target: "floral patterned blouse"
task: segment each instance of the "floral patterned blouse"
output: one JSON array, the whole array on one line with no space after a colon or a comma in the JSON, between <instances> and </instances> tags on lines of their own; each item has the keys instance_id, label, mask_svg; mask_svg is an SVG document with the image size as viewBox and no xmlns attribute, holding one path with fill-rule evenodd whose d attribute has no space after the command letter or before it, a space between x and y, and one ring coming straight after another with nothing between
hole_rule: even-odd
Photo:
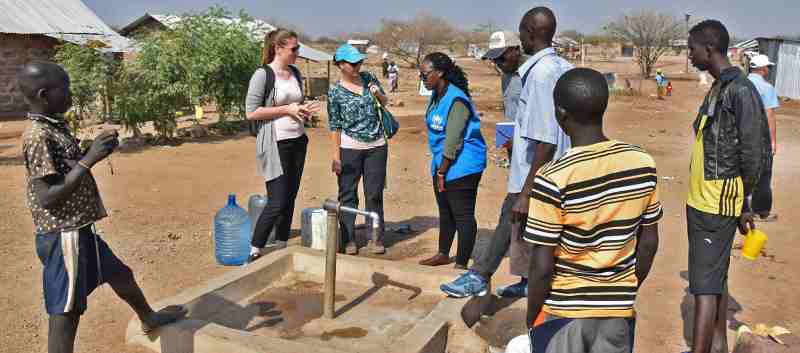
<instances>
[{"instance_id":1,"label":"floral patterned blouse","mask_svg":"<svg viewBox=\"0 0 800 353\"><path fill-rule=\"evenodd\" d=\"M361 95L352 92L338 83L330 88L328 94L328 105L329 127L331 131L341 130L350 137L358 141L367 143L375 141L382 137L380 117L376 103L376 99L367 88L370 83L374 83L384 92L377 78L369 72L360 72L361 78L365 85Z\"/></svg>"}]
</instances>

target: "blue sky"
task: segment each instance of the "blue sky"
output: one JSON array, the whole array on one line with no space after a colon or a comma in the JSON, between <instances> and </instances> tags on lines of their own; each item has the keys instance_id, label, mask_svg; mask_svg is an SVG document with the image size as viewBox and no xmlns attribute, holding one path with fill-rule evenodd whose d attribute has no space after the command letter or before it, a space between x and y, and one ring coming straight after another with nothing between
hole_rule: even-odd
<instances>
[{"instance_id":1,"label":"blue sky","mask_svg":"<svg viewBox=\"0 0 800 353\"><path fill-rule=\"evenodd\" d=\"M394 1L378 0L367 1L345 0L142 0L135 1L120 0L82 0L110 25L124 26L145 13L179 13L202 10L212 5L221 5L233 11L243 9L252 16L264 19L276 18L285 23L291 23L312 36L329 35L376 30L381 18L409 18L423 11L446 18L453 24L465 29L471 29L482 23L491 22L500 27L516 30L520 17L530 8L541 5L549 6L555 11L559 21L559 30L575 29L588 33L597 32L605 24L627 11L641 9L652 9L682 17L684 13L691 13L693 18L713 18L721 20L733 34L740 38L783 34L800 35L800 0L729 0L574 0L552 1L493 0L398 0Z\"/></svg>"}]
</instances>

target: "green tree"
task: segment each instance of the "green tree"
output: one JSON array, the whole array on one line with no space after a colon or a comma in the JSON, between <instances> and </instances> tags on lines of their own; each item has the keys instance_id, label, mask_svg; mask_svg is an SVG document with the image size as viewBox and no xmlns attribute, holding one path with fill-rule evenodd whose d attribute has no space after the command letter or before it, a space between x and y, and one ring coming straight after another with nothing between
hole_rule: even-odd
<instances>
[{"instance_id":1,"label":"green tree","mask_svg":"<svg viewBox=\"0 0 800 353\"><path fill-rule=\"evenodd\" d=\"M86 45L79 45L71 43L66 43L56 48L55 61L64 67L70 77L70 86L76 118L79 122L91 115L99 116L97 109L99 100L103 103L107 102L104 96L107 92L109 75L113 73L114 64L90 43Z\"/></svg>"},{"instance_id":2,"label":"green tree","mask_svg":"<svg viewBox=\"0 0 800 353\"><path fill-rule=\"evenodd\" d=\"M244 119L244 100L248 87L250 77L259 63L263 38L253 19L242 12L234 19L226 10L216 7L198 15L185 18L174 30L178 44L184 54L181 59L181 64L184 68L191 95L190 99L193 104L215 103L221 119L226 120L232 114Z\"/></svg>"},{"instance_id":3,"label":"green tree","mask_svg":"<svg viewBox=\"0 0 800 353\"><path fill-rule=\"evenodd\" d=\"M188 105L191 100L190 85L185 69L181 64L184 59L181 55L181 47L176 39L176 33L171 31L153 32L144 40L138 42L139 50L134 60L128 61L119 73L118 79L127 84L119 91L115 101L123 125L133 131L134 135L138 135L140 126L151 120L158 135L167 138L172 138L176 126L174 112Z\"/></svg>"},{"instance_id":4,"label":"green tree","mask_svg":"<svg viewBox=\"0 0 800 353\"><path fill-rule=\"evenodd\" d=\"M235 17L221 7L212 7L203 13L183 15L173 29L152 33L136 41L139 49L134 59L129 61L120 73L119 81L131 83L121 93L123 97L115 103L123 110L121 114L124 125L136 133L142 124L152 120L159 135L170 138L176 129L175 112L194 105L215 103L222 122L233 116L244 118L244 102L250 77L259 64L263 31L255 25L253 19L242 13Z\"/></svg>"}]
</instances>

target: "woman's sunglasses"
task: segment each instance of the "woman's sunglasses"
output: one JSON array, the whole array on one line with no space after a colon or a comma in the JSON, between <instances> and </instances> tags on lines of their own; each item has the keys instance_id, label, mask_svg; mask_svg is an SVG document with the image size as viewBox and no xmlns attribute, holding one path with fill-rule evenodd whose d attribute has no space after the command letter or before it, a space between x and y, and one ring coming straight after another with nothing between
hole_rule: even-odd
<instances>
[{"instance_id":1,"label":"woman's sunglasses","mask_svg":"<svg viewBox=\"0 0 800 353\"><path fill-rule=\"evenodd\" d=\"M300 45L296 45L296 46L290 48L284 47L285 48L289 49L294 53L298 53L300 49L301 46Z\"/></svg>"},{"instance_id":2,"label":"woman's sunglasses","mask_svg":"<svg viewBox=\"0 0 800 353\"><path fill-rule=\"evenodd\" d=\"M423 81L427 80L427 78L435 71L433 70L425 72L421 71L420 71L419 75L420 77Z\"/></svg>"}]
</instances>

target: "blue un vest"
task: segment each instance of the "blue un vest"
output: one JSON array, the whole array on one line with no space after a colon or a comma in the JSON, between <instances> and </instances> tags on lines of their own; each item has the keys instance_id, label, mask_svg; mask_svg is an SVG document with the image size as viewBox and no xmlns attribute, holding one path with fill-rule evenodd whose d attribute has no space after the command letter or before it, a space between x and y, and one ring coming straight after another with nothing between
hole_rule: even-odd
<instances>
[{"instance_id":1,"label":"blue un vest","mask_svg":"<svg viewBox=\"0 0 800 353\"><path fill-rule=\"evenodd\" d=\"M465 129L463 146L455 161L452 162L445 177L445 181L449 182L466 176L481 172L486 168L486 145L480 130L480 120L470 100L463 91L454 85L450 84L444 97L441 98L437 104L433 105L433 96L429 102L426 120L428 130L428 138L429 146L432 156L431 175L435 174L442 162L446 133L447 121L451 106L456 100L460 100L468 107L470 115Z\"/></svg>"}]
</instances>

